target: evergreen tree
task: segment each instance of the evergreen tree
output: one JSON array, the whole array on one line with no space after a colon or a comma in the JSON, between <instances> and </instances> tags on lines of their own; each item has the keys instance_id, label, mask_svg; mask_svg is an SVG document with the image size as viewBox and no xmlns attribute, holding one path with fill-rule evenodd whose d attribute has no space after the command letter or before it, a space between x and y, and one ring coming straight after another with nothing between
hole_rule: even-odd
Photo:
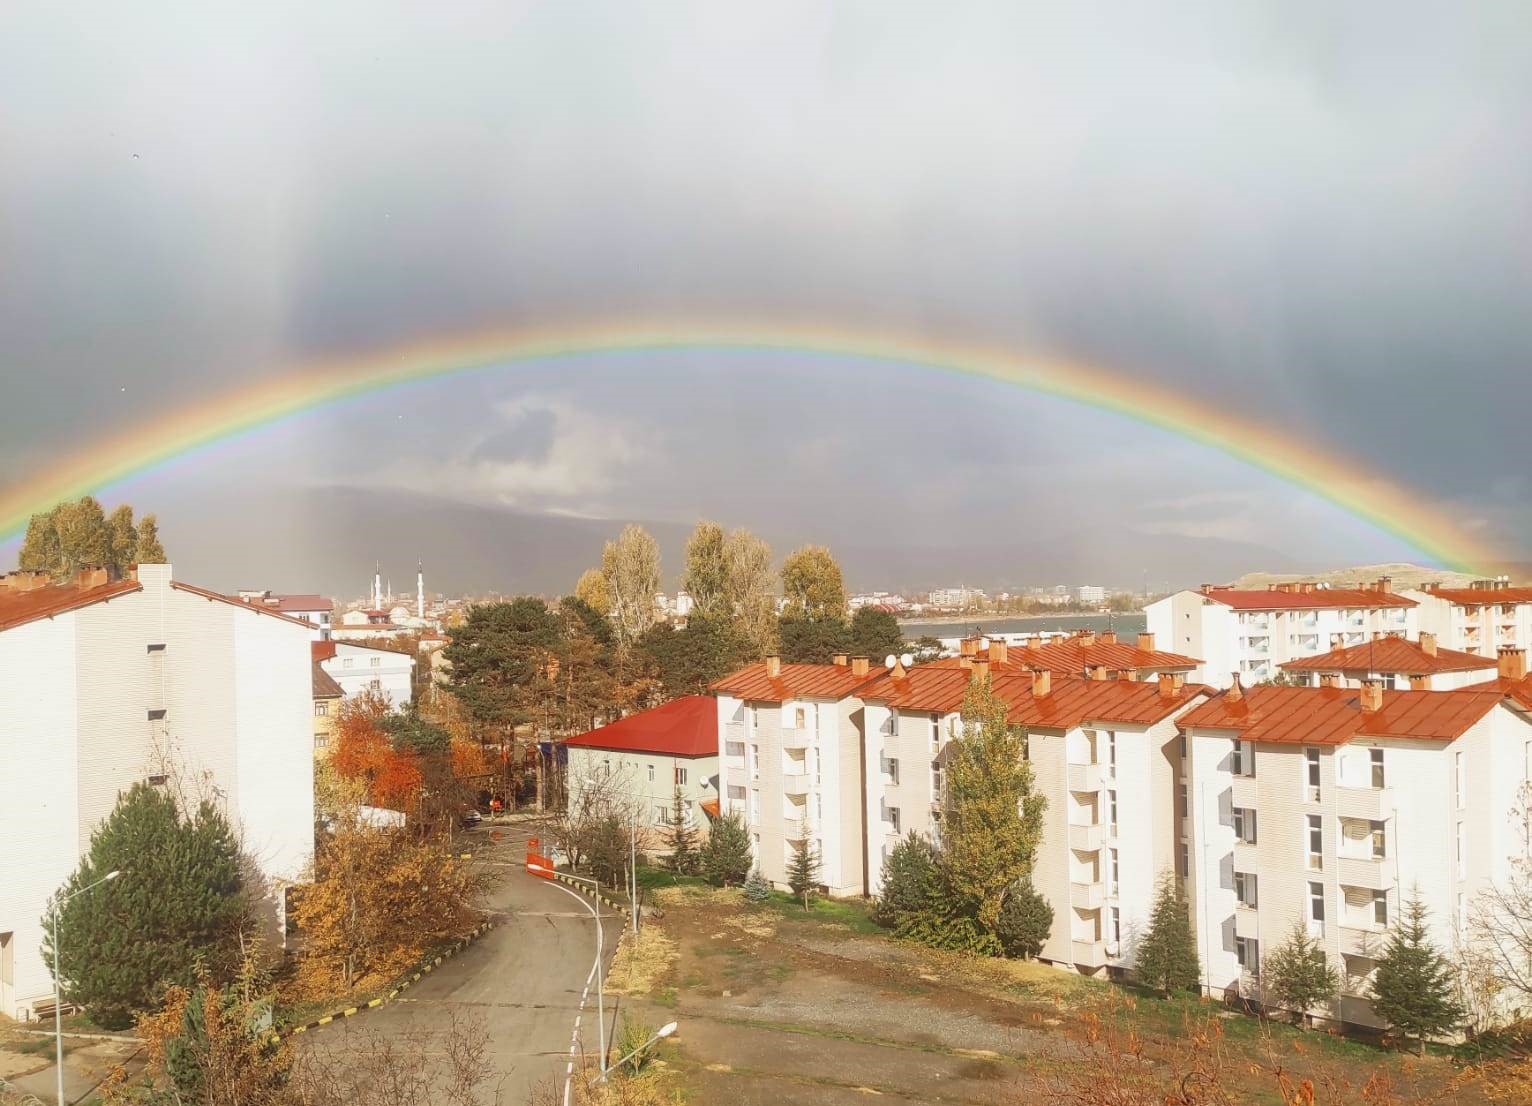
<instances>
[{"instance_id":1,"label":"evergreen tree","mask_svg":"<svg viewBox=\"0 0 1532 1106\"><path fill-rule=\"evenodd\" d=\"M692 614L684 628L678 629L663 621L651 627L639 640L638 651L652 661L667 698L704 693L710 684L738 668L749 659L751 652L749 641L733 620L717 616Z\"/></svg>"},{"instance_id":2,"label":"evergreen tree","mask_svg":"<svg viewBox=\"0 0 1532 1106\"><path fill-rule=\"evenodd\" d=\"M769 898L771 891L771 885L758 869L752 869L747 877L743 886L743 895L749 902L761 902Z\"/></svg>"},{"instance_id":3,"label":"evergreen tree","mask_svg":"<svg viewBox=\"0 0 1532 1106\"><path fill-rule=\"evenodd\" d=\"M1006 957L1030 959L1039 955L1049 935L1054 918L1053 909L1035 889L1028 877L1012 887L1003 902L996 932Z\"/></svg>"},{"instance_id":4,"label":"evergreen tree","mask_svg":"<svg viewBox=\"0 0 1532 1106\"><path fill-rule=\"evenodd\" d=\"M930 840L917 834L912 829L891 851L884 865L880 892L873 906L873 917L879 924L892 929L906 928L914 917L941 913L944 894L944 884L939 863L939 853Z\"/></svg>"},{"instance_id":5,"label":"evergreen tree","mask_svg":"<svg viewBox=\"0 0 1532 1106\"><path fill-rule=\"evenodd\" d=\"M751 870L752 858L749 832L738 814L732 812L716 819L702 848L701 868L708 881L715 886L726 886L743 881Z\"/></svg>"},{"instance_id":6,"label":"evergreen tree","mask_svg":"<svg viewBox=\"0 0 1532 1106\"><path fill-rule=\"evenodd\" d=\"M1309 934L1303 919L1297 919L1285 940L1263 959L1262 972L1267 991L1280 1006L1295 1012L1297 1020L1303 1021L1312 1008L1333 1003L1339 994L1340 974L1328 961L1321 940Z\"/></svg>"},{"instance_id":7,"label":"evergreen tree","mask_svg":"<svg viewBox=\"0 0 1532 1106\"><path fill-rule=\"evenodd\" d=\"M1427 927L1428 911L1416 892L1406 905L1403 922L1393 932L1383 956L1377 964L1371 984L1373 1010L1396 1032L1417 1042L1417 1050L1423 1055L1427 1039L1455 1031L1463 1020L1463 1011L1455 996L1452 967L1430 942Z\"/></svg>"},{"instance_id":8,"label":"evergreen tree","mask_svg":"<svg viewBox=\"0 0 1532 1106\"><path fill-rule=\"evenodd\" d=\"M790 610L782 615L777 626L777 635L780 642L780 655L785 663L828 664L836 653L849 653L851 649L850 629L843 617L828 615L805 615Z\"/></svg>"},{"instance_id":9,"label":"evergreen tree","mask_svg":"<svg viewBox=\"0 0 1532 1106\"><path fill-rule=\"evenodd\" d=\"M814 850L806 828L800 829L800 836L792 841L793 851L788 873L788 882L793 894L802 898L806 911L809 907L810 897L820 878L820 860Z\"/></svg>"},{"instance_id":10,"label":"evergreen tree","mask_svg":"<svg viewBox=\"0 0 1532 1106\"><path fill-rule=\"evenodd\" d=\"M984 682L974 682L966 693L962 710L964 733L950 748L950 759L945 776L947 807L942 829L944 873L952 893L985 933L995 934L1004 895L1015 882L1030 874L1041 832L1045 798L1034 791L1031 766L1024 757L1024 735L1006 722L1007 707Z\"/></svg>"},{"instance_id":11,"label":"evergreen tree","mask_svg":"<svg viewBox=\"0 0 1532 1106\"><path fill-rule=\"evenodd\" d=\"M540 712L534 709L547 698L554 674L549 663L559 644L559 622L541 598L526 596L505 602L477 605L469 609L465 622L453 631L451 643L442 651L451 671L451 690L475 723L512 728L533 720Z\"/></svg>"},{"instance_id":12,"label":"evergreen tree","mask_svg":"<svg viewBox=\"0 0 1532 1106\"><path fill-rule=\"evenodd\" d=\"M864 605L852 615L849 630L849 652L856 656L865 656L880 664L887 655L901 655L906 649L906 643L896 617L888 611Z\"/></svg>"},{"instance_id":13,"label":"evergreen tree","mask_svg":"<svg viewBox=\"0 0 1532 1106\"><path fill-rule=\"evenodd\" d=\"M235 936L246 916L238 844L225 818L206 802L190 817L182 817L171 797L142 782L120 797L114 811L93 834L89 850L55 900L71 895L58 912L58 937L62 955L58 973L65 998L82 1004L98 1023L113 1029L127 1026L135 1013L155 1008L168 985L192 986L199 963L217 980L228 974L235 960ZM50 916L45 914L43 956L51 970L56 962ZM73 894L117 870L122 877L82 894Z\"/></svg>"},{"instance_id":14,"label":"evergreen tree","mask_svg":"<svg viewBox=\"0 0 1532 1106\"><path fill-rule=\"evenodd\" d=\"M1190 925L1187 901L1175 877L1167 872L1160 877L1148 928L1137 949L1136 970L1139 980L1167 996L1178 991L1194 991L1199 985L1201 969Z\"/></svg>"},{"instance_id":15,"label":"evergreen tree","mask_svg":"<svg viewBox=\"0 0 1532 1106\"><path fill-rule=\"evenodd\" d=\"M146 514L138 524L133 559L137 564L161 564L167 562L167 554L158 536L157 517L153 514Z\"/></svg>"},{"instance_id":16,"label":"evergreen tree","mask_svg":"<svg viewBox=\"0 0 1532 1106\"><path fill-rule=\"evenodd\" d=\"M679 875L692 875L698 871L699 859L696 844L696 832L690 821L685 800L679 786L674 793L672 809L667 832L667 843L670 849L669 866L672 872Z\"/></svg>"}]
</instances>

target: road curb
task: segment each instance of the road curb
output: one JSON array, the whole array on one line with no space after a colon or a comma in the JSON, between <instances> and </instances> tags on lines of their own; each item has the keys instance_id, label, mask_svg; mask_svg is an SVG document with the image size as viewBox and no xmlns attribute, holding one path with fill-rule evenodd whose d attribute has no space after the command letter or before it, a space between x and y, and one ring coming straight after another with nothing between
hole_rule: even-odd
<instances>
[{"instance_id":1,"label":"road curb","mask_svg":"<svg viewBox=\"0 0 1532 1106\"><path fill-rule=\"evenodd\" d=\"M593 894L589 884L570 878L563 873L555 871L552 878L588 896ZM618 899L602 891L598 896L601 902L621 914L627 914L631 908L630 903Z\"/></svg>"},{"instance_id":2,"label":"road curb","mask_svg":"<svg viewBox=\"0 0 1532 1106\"><path fill-rule=\"evenodd\" d=\"M282 1032L271 1034L266 1040L274 1043L316 1030L339 1020L343 1020L382 1006L396 999L399 994L430 973L437 967L469 946L499 923L499 919L490 918L462 938L428 960L421 963L412 973L402 978L387 992L364 1003L338 1010L302 1025L290 1027Z\"/></svg>"}]
</instances>

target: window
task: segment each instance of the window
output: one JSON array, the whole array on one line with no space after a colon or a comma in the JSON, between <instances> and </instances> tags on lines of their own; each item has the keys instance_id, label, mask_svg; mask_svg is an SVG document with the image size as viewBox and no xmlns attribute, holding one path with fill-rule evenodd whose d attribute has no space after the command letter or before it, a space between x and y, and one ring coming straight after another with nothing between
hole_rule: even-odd
<instances>
[{"instance_id":1,"label":"window","mask_svg":"<svg viewBox=\"0 0 1532 1106\"><path fill-rule=\"evenodd\" d=\"M1187 818L1189 811L1189 806L1188 785L1183 783L1178 786L1177 807L1177 816L1181 818Z\"/></svg>"},{"instance_id":2,"label":"window","mask_svg":"<svg viewBox=\"0 0 1532 1106\"><path fill-rule=\"evenodd\" d=\"M1456 808L1461 809L1466 806L1466 786L1464 752L1459 751L1454 754L1454 779Z\"/></svg>"},{"instance_id":3,"label":"window","mask_svg":"<svg viewBox=\"0 0 1532 1106\"><path fill-rule=\"evenodd\" d=\"M1252 743L1235 738L1230 760L1230 770L1234 775L1246 777L1255 777L1255 752Z\"/></svg>"},{"instance_id":4,"label":"window","mask_svg":"<svg viewBox=\"0 0 1532 1106\"><path fill-rule=\"evenodd\" d=\"M1247 873L1235 871L1234 876L1234 887L1238 902L1243 906L1253 909L1258 906L1257 877L1254 873Z\"/></svg>"},{"instance_id":5,"label":"window","mask_svg":"<svg viewBox=\"0 0 1532 1106\"><path fill-rule=\"evenodd\" d=\"M647 776L648 782L654 782L655 778L655 767L652 763L647 766Z\"/></svg>"},{"instance_id":6,"label":"window","mask_svg":"<svg viewBox=\"0 0 1532 1106\"><path fill-rule=\"evenodd\" d=\"M1457 928L1460 939L1468 933L1468 918L1466 896L1460 892L1456 896L1456 908Z\"/></svg>"},{"instance_id":7,"label":"window","mask_svg":"<svg viewBox=\"0 0 1532 1106\"><path fill-rule=\"evenodd\" d=\"M793 716L795 729L803 729L807 728L807 716L805 707L800 706L795 708Z\"/></svg>"},{"instance_id":8,"label":"window","mask_svg":"<svg viewBox=\"0 0 1532 1106\"><path fill-rule=\"evenodd\" d=\"M1375 789L1383 789L1385 785L1385 778L1383 748L1371 748L1369 752L1371 779L1371 786Z\"/></svg>"},{"instance_id":9,"label":"window","mask_svg":"<svg viewBox=\"0 0 1532 1106\"><path fill-rule=\"evenodd\" d=\"M148 643L146 651L151 654L162 653L166 650L166 645L163 643Z\"/></svg>"},{"instance_id":10,"label":"window","mask_svg":"<svg viewBox=\"0 0 1532 1106\"><path fill-rule=\"evenodd\" d=\"M1309 869L1315 871L1321 870L1323 865L1323 842L1322 819L1320 815L1307 815L1306 819L1307 825L1307 860Z\"/></svg>"},{"instance_id":11,"label":"window","mask_svg":"<svg viewBox=\"0 0 1532 1106\"><path fill-rule=\"evenodd\" d=\"M662 826L669 824L669 811L664 805L655 805L653 809L653 825Z\"/></svg>"},{"instance_id":12,"label":"window","mask_svg":"<svg viewBox=\"0 0 1532 1106\"><path fill-rule=\"evenodd\" d=\"M929 725L929 730L930 738L933 749L938 748L940 744L941 734L941 715L937 713L930 714Z\"/></svg>"},{"instance_id":13,"label":"window","mask_svg":"<svg viewBox=\"0 0 1532 1106\"><path fill-rule=\"evenodd\" d=\"M674 783L678 786L685 786L688 782L688 771L687 767L677 765L674 770Z\"/></svg>"},{"instance_id":14,"label":"window","mask_svg":"<svg viewBox=\"0 0 1532 1106\"><path fill-rule=\"evenodd\" d=\"M1373 891L1373 920L1375 925L1380 928L1387 928L1389 924L1389 916L1387 894L1383 891Z\"/></svg>"},{"instance_id":15,"label":"window","mask_svg":"<svg viewBox=\"0 0 1532 1106\"><path fill-rule=\"evenodd\" d=\"M321 700L314 703L314 715L321 717L328 716L328 709L329 705L328 701Z\"/></svg>"},{"instance_id":16,"label":"window","mask_svg":"<svg viewBox=\"0 0 1532 1106\"><path fill-rule=\"evenodd\" d=\"M931 768L931 792L933 800L940 801L942 794L943 783L942 770L934 761Z\"/></svg>"},{"instance_id":17,"label":"window","mask_svg":"<svg viewBox=\"0 0 1532 1106\"><path fill-rule=\"evenodd\" d=\"M759 747L755 744L750 744L750 775L752 779L759 779Z\"/></svg>"},{"instance_id":18,"label":"window","mask_svg":"<svg viewBox=\"0 0 1532 1106\"><path fill-rule=\"evenodd\" d=\"M741 785L736 785L730 784L727 788L727 794L731 802L738 801L743 801L745 798L745 788Z\"/></svg>"},{"instance_id":19,"label":"window","mask_svg":"<svg viewBox=\"0 0 1532 1106\"><path fill-rule=\"evenodd\" d=\"M1115 897L1119 892L1119 851L1115 846L1108 849L1108 894Z\"/></svg>"},{"instance_id":20,"label":"window","mask_svg":"<svg viewBox=\"0 0 1532 1106\"><path fill-rule=\"evenodd\" d=\"M349 669L353 667L353 657L342 657L342 668Z\"/></svg>"},{"instance_id":21,"label":"window","mask_svg":"<svg viewBox=\"0 0 1532 1106\"><path fill-rule=\"evenodd\" d=\"M153 708L147 710L147 716L148 720L155 721L163 720L166 716L167 712L165 708Z\"/></svg>"},{"instance_id":22,"label":"window","mask_svg":"<svg viewBox=\"0 0 1532 1106\"><path fill-rule=\"evenodd\" d=\"M888 758L886 761L887 772L890 778L891 785L897 786L900 780L899 771L899 761L895 758Z\"/></svg>"},{"instance_id":23,"label":"window","mask_svg":"<svg viewBox=\"0 0 1532 1106\"><path fill-rule=\"evenodd\" d=\"M165 786L168 780L167 776L163 774L156 774L147 777L147 783L151 786L158 787Z\"/></svg>"},{"instance_id":24,"label":"window","mask_svg":"<svg viewBox=\"0 0 1532 1106\"><path fill-rule=\"evenodd\" d=\"M1456 863L1457 877L1462 880L1466 875L1466 822L1459 821L1456 825Z\"/></svg>"},{"instance_id":25,"label":"window","mask_svg":"<svg viewBox=\"0 0 1532 1106\"><path fill-rule=\"evenodd\" d=\"M1320 750L1312 747L1306 747L1304 751L1306 776L1307 798L1311 801L1317 801L1320 796Z\"/></svg>"},{"instance_id":26,"label":"window","mask_svg":"<svg viewBox=\"0 0 1532 1106\"><path fill-rule=\"evenodd\" d=\"M1237 840L1247 844L1255 844L1257 840L1256 823L1256 812L1252 809L1235 807L1232 811L1232 819L1233 827Z\"/></svg>"},{"instance_id":27,"label":"window","mask_svg":"<svg viewBox=\"0 0 1532 1106\"><path fill-rule=\"evenodd\" d=\"M1386 843L1386 823L1381 821L1370 822L1371 851L1374 859L1385 859L1387 854Z\"/></svg>"},{"instance_id":28,"label":"window","mask_svg":"<svg viewBox=\"0 0 1532 1106\"><path fill-rule=\"evenodd\" d=\"M1107 764L1114 775L1117 764L1117 747L1115 731L1106 731Z\"/></svg>"},{"instance_id":29,"label":"window","mask_svg":"<svg viewBox=\"0 0 1532 1106\"><path fill-rule=\"evenodd\" d=\"M1259 943L1256 938L1235 937L1235 949L1238 962L1243 972L1251 976L1259 976L1260 972L1259 953Z\"/></svg>"},{"instance_id":30,"label":"window","mask_svg":"<svg viewBox=\"0 0 1532 1106\"><path fill-rule=\"evenodd\" d=\"M370 658L370 666L376 668L381 666L381 658L375 656Z\"/></svg>"},{"instance_id":31,"label":"window","mask_svg":"<svg viewBox=\"0 0 1532 1106\"><path fill-rule=\"evenodd\" d=\"M1114 788L1107 791L1108 809L1108 824L1111 831L1115 834L1117 828L1118 820L1117 791Z\"/></svg>"},{"instance_id":32,"label":"window","mask_svg":"<svg viewBox=\"0 0 1532 1106\"><path fill-rule=\"evenodd\" d=\"M329 738L327 734L321 732L315 734L314 742L316 748L326 748L329 743Z\"/></svg>"},{"instance_id":33,"label":"window","mask_svg":"<svg viewBox=\"0 0 1532 1106\"><path fill-rule=\"evenodd\" d=\"M1309 909L1308 913L1309 927L1310 932L1316 934L1323 933L1325 920L1325 908L1324 885L1320 882L1309 882L1308 887Z\"/></svg>"},{"instance_id":34,"label":"window","mask_svg":"<svg viewBox=\"0 0 1532 1106\"><path fill-rule=\"evenodd\" d=\"M889 807L887 810L887 819L892 833L898 835L901 831L900 809L896 807Z\"/></svg>"},{"instance_id":35,"label":"window","mask_svg":"<svg viewBox=\"0 0 1532 1106\"><path fill-rule=\"evenodd\" d=\"M1109 931L1111 944L1120 945L1121 939L1121 934L1120 911L1118 907L1114 906L1109 908Z\"/></svg>"},{"instance_id":36,"label":"window","mask_svg":"<svg viewBox=\"0 0 1532 1106\"><path fill-rule=\"evenodd\" d=\"M369 681L369 689L375 692L381 691L381 683L380 679L374 678Z\"/></svg>"}]
</instances>

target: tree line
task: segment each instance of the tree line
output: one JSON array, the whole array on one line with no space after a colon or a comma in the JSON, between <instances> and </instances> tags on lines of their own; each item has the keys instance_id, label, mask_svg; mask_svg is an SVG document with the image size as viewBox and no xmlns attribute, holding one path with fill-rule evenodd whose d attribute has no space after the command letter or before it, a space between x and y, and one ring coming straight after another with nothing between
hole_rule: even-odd
<instances>
[{"instance_id":1,"label":"tree line","mask_svg":"<svg viewBox=\"0 0 1532 1106\"><path fill-rule=\"evenodd\" d=\"M156 515L149 513L135 523L133 507L124 503L108 515L96 499L87 495L76 501L60 503L48 511L31 516L18 559L18 567L25 571L43 572L62 583L84 567L106 568L114 579L123 577L131 565L163 563L168 559L159 538Z\"/></svg>"}]
</instances>

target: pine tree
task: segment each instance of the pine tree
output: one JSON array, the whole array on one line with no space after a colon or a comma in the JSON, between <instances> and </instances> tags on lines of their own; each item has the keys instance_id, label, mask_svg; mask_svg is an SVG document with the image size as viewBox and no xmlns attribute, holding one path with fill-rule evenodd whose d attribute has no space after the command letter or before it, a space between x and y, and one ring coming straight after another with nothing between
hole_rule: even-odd
<instances>
[{"instance_id":1,"label":"pine tree","mask_svg":"<svg viewBox=\"0 0 1532 1106\"><path fill-rule=\"evenodd\" d=\"M794 895L801 896L806 911L809 907L810 897L820 878L820 861L812 846L806 827L800 830L800 836L794 839L792 844L793 852L788 873L788 884Z\"/></svg>"},{"instance_id":2,"label":"pine tree","mask_svg":"<svg viewBox=\"0 0 1532 1106\"><path fill-rule=\"evenodd\" d=\"M667 829L667 842L670 849L669 866L672 872L679 875L693 875L698 871L699 859L696 844L696 832L690 821L685 799L679 787L675 789L669 825Z\"/></svg>"},{"instance_id":3,"label":"pine tree","mask_svg":"<svg viewBox=\"0 0 1532 1106\"><path fill-rule=\"evenodd\" d=\"M939 864L939 853L931 841L911 830L890 852L883 869L880 891L873 907L873 917L879 924L892 929L907 928L917 916L941 914L944 895L944 883Z\"/></svg>"},{"instance_id":4,"label":"pine tree","mask_svg":"<svg viewBox=\"0 0 1532 1106\"><path fill-rule=\"evenodd\" d=\"M1428 910L1416 893L1406 905L1404 920L1391 936L1387 947L1374 972L1371 988L1373 1010L1397 1033L1416 1040L1418 1051L1423 1054L1427 1039L1448 1033L1458 1028L1463 1020L1463 1011L1456 999L1451 966L1430 942L1427 927Z\"/></svg>"},{"instance_id":5,"label":"pine tree","mask_svg":"<svg viewBox=\"0 0 1532 1106\"><path fill-rule=\"evenodd\" d=\"M1199 985L1201 969L1190 926L1187 902L1174 875L1165 872L1160 878L1147 932L1139 944L1136 955L1136 971L1140 981L1168 996L1175 991L1194 991Z\"/></svg>"},{"instance_id":6,"label":"pine tree","mask_svg":"<svg viewBox=\"0 0 1532 1106\"><path fill-rule=\"evenodd\" d=\"M83 1004L98 1023L111 1028L126 1027L134 1014L156 1007L168 985L191 986L199 962L219 981L231 970L236 958L235 938L247 912L242 890L238 844L225 818L205 802L192 817L182 817L171 797L142 782L120 797L112 814L93 834L89 851L55 898L64 901L58 916L61 989L67 999ZM50 915L45 915L43 955L51 970L55 961ZM121 877L83 894L74 894L116 870Z\"/></svg>"},{"instance_id":7,"label":"pine tree","mask_svg":"<svg viewBox=\"0 0 1532 1106\"><path fill-rule=\"evenodd\" d=\"M751 870L752 862L750 835L738 813L730 813L715 820L701 851L701 870L713 886L726 886L743 881Z\"/></svg>"},{"instance_id":8,"label":"pine tree","mask_svg":"<svg viewBox=\"0 0 1532 1106\"><path fill-rule=\"evenodd\" d=\"M1004 900L998 922L997 935L1006 957L1030 959L1039 955L1049 935L1054 919L1053 909L1035 889L1029 879L1025 879L1012 888Z\"/></svg>"},{"instance_id":9,"label":"pine tree","mask_svg":"<svg viewBox=\"0 0 1532 1106\"><path fill-rule=\"evenodd\" d=\"M1339 994L1340 974L1328 961L1322 944L1318 938L1310 935L1304 922L1300 919L1295 922L1285 941L1265 957L1262 969L1267 991L1280 1006L1293 1011L1300 1022L1307 1018L1308 1011L1317 1006L1332 1004Z\"/></svg>"},{"instance_id":10,"label":"pine tree","mask_svg":"<svg viewBox=\"0 0 1532 1106\"><path fill-rule=\"evenodd\" d=\"M749 902L761 902L769 898L771 891L771 886L759 869L752 869L746 878L743 887L743 895Z\"/></svg>"}]
</instances>

